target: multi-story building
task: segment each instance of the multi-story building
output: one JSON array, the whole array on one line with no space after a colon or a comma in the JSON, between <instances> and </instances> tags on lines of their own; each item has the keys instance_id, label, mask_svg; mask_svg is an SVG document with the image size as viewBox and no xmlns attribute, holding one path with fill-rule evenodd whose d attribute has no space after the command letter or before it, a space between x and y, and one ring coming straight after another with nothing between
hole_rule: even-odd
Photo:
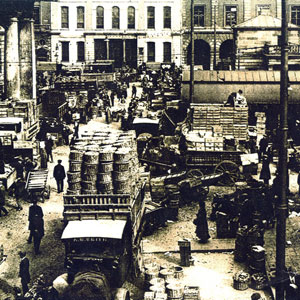
<instances>
[{"instance_id":1,"label":"multi-story building","mask_svg":"<svg viewBox=\"0 0 300 300\"><path fill-rule=\"evenodd\" d=\"M234 40L233 29L246 21L253 19L260 15L267 15L281 19L281 0L194 0L194 22L195 54L195 65L203 65L203 69L211 69L215 67L224 68L237 67L237 56L236 41ZM191 0L183 0L183 42L182 46L183 60L185 63L189 63L190 53ZM296 25L300 25L300 0L289 0L287 4L288 22L292 23ZM264 24L258 24L258 26L254 26L250 29L261 33L251 37L258 42L250 42L251 47L262 47L264 36ZM276 25L275 35L280 36L280 31ZM247 23L240 27L240 31L244 28L250 23ZM278 21L274 20L273 24L278 24ZM266 29L269 33L270 28Z\"/></svg>"},{"instance_id":2,"label":"multi-story building","mask_svg":"<svg viewBox=\"0 0 300 300\"><path fill-rule=\"evenodd\" d=\"M112 1L106 0L102 1L82 0L58 0L56 1L45 1L37 2L35 10L36 29L38 58L68 65L79 65L84 63L113 60L117 68L125 64L135 67L138 63L145 62L153 63L174 62L181 65L181 18L177 16L181 8L181 1L173 0L152 1L148 0L134 0L128 1L122 0Z\"/></svg>"}]
</instances>

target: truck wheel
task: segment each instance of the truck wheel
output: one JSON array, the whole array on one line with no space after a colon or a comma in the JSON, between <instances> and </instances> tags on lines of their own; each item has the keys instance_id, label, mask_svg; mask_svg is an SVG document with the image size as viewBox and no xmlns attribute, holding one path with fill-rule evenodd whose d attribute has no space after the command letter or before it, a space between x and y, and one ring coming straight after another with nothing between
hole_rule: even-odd
<instances>
[{"instance_id":1,"label":"truck wheel","mask_svg":"<svg viewBox=\"0 0 300 300\"><path fill-rule=\"evenodd\" d=\"M118 288L116 291L116 293L114 297L114 300L130 300L130 294L128 290L124 288Z\"/></svg>"}]
</instances>

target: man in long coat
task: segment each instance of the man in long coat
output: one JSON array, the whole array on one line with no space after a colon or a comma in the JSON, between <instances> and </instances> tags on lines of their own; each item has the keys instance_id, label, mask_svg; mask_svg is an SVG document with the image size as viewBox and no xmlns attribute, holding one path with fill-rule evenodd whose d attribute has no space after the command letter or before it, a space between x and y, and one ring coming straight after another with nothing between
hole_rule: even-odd
<instances>
[{"instance_id":1,"label":"man in long coat","mask_svg":"<svg viewBox=\"0 0 300 300\"><path fill-rule=\"evenodd\" d=\"M19 255L21 259L19 267L19 276L21 279L21 281L23 293L24 296L28 291L28 284L30 281L29 265L29 261L27 257L26 256L26 252L19 251Z\"/></svg>"}]
</instances>

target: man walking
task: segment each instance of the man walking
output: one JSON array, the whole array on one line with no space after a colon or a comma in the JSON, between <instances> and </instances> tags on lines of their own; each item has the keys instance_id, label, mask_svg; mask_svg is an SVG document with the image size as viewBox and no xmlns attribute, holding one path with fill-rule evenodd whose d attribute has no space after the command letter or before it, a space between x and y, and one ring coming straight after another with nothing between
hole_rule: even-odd
<instances>
[{"instance_id":1,"label":"man walking","mask_svg":"<svg viewBox=\"0 0 300 300\"><path fill-rule=\"evenodd\" d=\"M58 160L58 164L54 167L53 176L55 179L57 183L57 192L59 193L63 192L64 185L63 182L66 176L64 167L61 165L62 161L63 160Z\"/></svg>"},{"instance_id":2,"label":"man walking","mask_svg":"<svg viewBox=\"0 0 300 300\"><path fill-rule=\"evenodd\" d=\"M45 141L45 148L47 155L47 160L48 162L50 157L51 158L51 162L53 162L53 157L52 152L53 146L54 144L52 139L50 135L48 133Z\"/></svg>"},{"instance_id":3,"label":"man walking","mask_svg":"<svg viewBox=\"0 0 300 300\"><path fill-rule=\"evenodd\" d=\"M27 257L26 256L26 252L21 251L20 250L19 255L21 259L19 267L19 276L21 279L21 281L23 293L24 296L28 291L28 284L30 281L29 265L29 261Z\"/></svg>"},{"instance_id":4,"label":"man walking","mask_svg":"<svg viewBox=\"0 0 300 300\"><path fill-rule=\"evenodd\" d=\"M44 236L44 226L43 213L42 208L38 205L37 204L37 199L33 199L33 203L29 208L29 215L28 219L29 221L29 225L30 235L28 239L28 243L31 243L33 237L34 242L34 246L35 254L39 254L39 249L42 237Z\"/></svg>"}]
</instances>

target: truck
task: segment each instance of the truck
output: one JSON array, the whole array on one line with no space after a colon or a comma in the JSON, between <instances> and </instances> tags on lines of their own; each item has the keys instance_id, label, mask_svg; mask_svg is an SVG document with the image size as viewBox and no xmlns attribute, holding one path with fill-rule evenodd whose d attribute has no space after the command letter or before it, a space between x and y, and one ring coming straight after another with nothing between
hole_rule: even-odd
<instances>
[{"instance_id":1,"label":"truck","mask_svg":"<svg viewBox=\"0 0 300 300\"><path fill-rule=\"evenodd\" d=\"M141 265L141 254L140 243L143 231L145 205L144 201L145 187L145 183L141 183L134 196L127 194L70 195L63 195L64 201L63 219L65 227L61 238L65 247L65 263L68 270L68 274L74 274L74 280L71 284L66 298L79 299L87 299L124 300L129 298L129 292L125 289L121 288L131 270L137 277L139 268ZM82 278L88 279L82 282Z\"/></svg>"}]
</instances>

